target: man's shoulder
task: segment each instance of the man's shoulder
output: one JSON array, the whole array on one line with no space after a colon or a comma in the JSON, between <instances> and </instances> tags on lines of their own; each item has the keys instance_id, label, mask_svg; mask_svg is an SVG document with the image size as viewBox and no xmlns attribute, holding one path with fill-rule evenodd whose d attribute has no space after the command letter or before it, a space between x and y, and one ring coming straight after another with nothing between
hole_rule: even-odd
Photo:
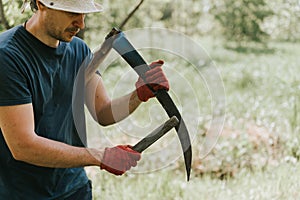
<instances>
[{"instance_id":1,"label":"man's shoulder","mask_svg":"<svg viewBox=\"0 0 300 200\"><path fill-rule=\"evenodd\" d=\"M18 48L15 41L14 42L14 37L16 30L17 29L11 29L7 31L6 31L0 35L0 63L4 63L9 64L6 62L10 61L11 62L16 59L17 59L19 52ZM2 65L0 66L1 68L2 66Z\"/></svg>"},{"instance_id":2,"label":"man's shoulder","mask_svg":"<svg viewBox=\"0 0 300 200\"><path fill-rule=\"evenodd\" d=\"M0 34L0 62L7 62L7 60L14 60L19 57L21 51L20 50L20 43L18 38L20 34L20 32L21 26L19 25Z\"/></svg>"},{"instance_id":3,"label":"man's shoulder","mask_svg":"<svg viewBox=\"0 0 300 200\"><path fill-rule=\"evenodd\" d=\"M0 34L0 47L1 49L6 48L13 45L12 41L13 41L15 36L20 28L20 26L15 26L17 27L14 27Z\"/></svg>"}]
</instances>

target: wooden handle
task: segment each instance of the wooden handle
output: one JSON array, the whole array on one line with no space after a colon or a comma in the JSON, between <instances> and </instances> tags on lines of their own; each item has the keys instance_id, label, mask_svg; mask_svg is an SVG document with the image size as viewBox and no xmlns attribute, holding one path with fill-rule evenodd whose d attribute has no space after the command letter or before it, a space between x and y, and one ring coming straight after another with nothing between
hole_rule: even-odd
<instances>
[{"instance_id":1,"label":"wooden handle","mask_svg":"<svg viewBox=\"0 0 300 200\"><path fill-rule=\"evenodd\" d=\"M174 127L178 125L179 121L176 116L173 116L163 124L157 128L140 141L135 145L134 145L132 149L136 151L141 153L150 146L154 143L164 135L170 130Z\"/></svg>"}]
</instances>

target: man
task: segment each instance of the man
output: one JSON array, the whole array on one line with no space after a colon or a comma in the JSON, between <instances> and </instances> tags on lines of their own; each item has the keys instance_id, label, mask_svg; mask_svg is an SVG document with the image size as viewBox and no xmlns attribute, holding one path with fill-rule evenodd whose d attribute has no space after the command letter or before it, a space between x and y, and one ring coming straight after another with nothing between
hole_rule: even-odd
<instances>
[{"instance_id":1,"label":"man","mask_svg":"<svg viewBox=\"0 0 300 200\"><path fill-rule=\"evenodd\" d=\"M99 149L85 147L78 134L72 113L72 90L81 65L85 59L91 57L91 51L84 42L74 36L84 27L85 14L101 11L103 7L92 0L31 0L31 7L35 9L35 13L25 24L17 26L5 32L0 35L0 189L0 199L39 199L92 199L91 185L83 168L85 166L97 166L116 175L121 175L131 168L135 166L140 158L140 154L131 149L130 145L119 145L115 147L103 147ZM143 102L154 96L140 78L136 84L136 90L125 96L112 100L107 96L101 77L95 72L87 87L95 86L94 98L90 99L86 104L99 124L106 125L115 123L125 118ZM163 61L157 61L150 64L151 70L146 74L146 78L149 83L155 83L155 90L162 89L169 89L168 82L161 68ZM113 116L112 105L118 106L118 117Z\"/></svg>"}]
</instances>

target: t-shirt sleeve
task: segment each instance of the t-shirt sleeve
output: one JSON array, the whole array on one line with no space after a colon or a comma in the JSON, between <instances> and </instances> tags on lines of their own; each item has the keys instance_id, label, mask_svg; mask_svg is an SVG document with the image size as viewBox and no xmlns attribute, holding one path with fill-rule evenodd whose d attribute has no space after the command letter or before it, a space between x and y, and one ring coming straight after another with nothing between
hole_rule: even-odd
<instances>
[{"instance_id":1,"label":"t-shirt sleeve","mask_svg":"<svg viewBox=\"0 0 300 200\"><path fill-rule=\"evenodd\" d=\"M0 50L0 106L4 106L24 104L32 102L31 98L31 94L28 85L28 79L27 79L25 67L22 68L22 63L18 61L18 60L14 54L7 52L9 51Z\"/></svg>"}]
</instances>

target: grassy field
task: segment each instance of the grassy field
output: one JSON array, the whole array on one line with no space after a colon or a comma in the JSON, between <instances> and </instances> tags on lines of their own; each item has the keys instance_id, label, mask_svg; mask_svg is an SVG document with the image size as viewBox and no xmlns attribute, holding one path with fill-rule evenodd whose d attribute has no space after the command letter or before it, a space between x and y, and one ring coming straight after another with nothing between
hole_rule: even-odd
<instances>
[{"instance_id":1,"label":"grassy field","mask_svg":"<svg viewBox=\"0 0 300 200\"><path fill-rule=\"evenodd\" d=\"M191 182L186 182L185 174L178 142L175 135L171 133L164 139L152 147L150 151L144 154L137 169L132 170L122 177L116 177L91 167L87 169L94 186L94 199L184 199L299 199L300 157L300 65L300 45L296 43L271 42L266 49L253 45L249 48L229 49L224 48L220 40L213 38L201 38L196 41L202 44L216 65L222 78L225 90L226 108L226 116L223 126L223 131L213 151L205 159L201 158L201 145L212 118L211 91L207 91L204 78L198 78L197 72L186 62L163 53L159 55L167 58L165 70L170 80L172 89L171 94L183 115L192 136L194 156ZM141 106L133 116L116 126L100 128L89 120L89 133L98 136L93 138L90 144L96 146L109 144L128 143L132 144L163 121L165 117L164 113L154 100ZM113 67L106 70L103 77L112 97L119 96L134 89L133 85L136 78L128 68Z\"/></svg>"},{"instance_id":2,"label":"grassy field","mask_svg":"<svg viewBox=\"0 0 300 200\"><path fill-rule=\"evenodd\" d=\"M243 169L234 179L222 180L211 178L208 174L201 177L193 177L189 182L185 182L185 178L183 172L177 171L165 170L149 174L133 175L126 175L123 177L118 177L97 171L94 175L91 171L90 174L93 178L94 192L94 199L105 199L118 200L141 199L182 200L206 199L209 200L280 200L294 200L300 198L300 194L299 190L300 186L299 180L300 176L300 164L294 165L283 164L273 169L269 169L263 172L259 171L254 173Z\"/></svg>"}]
</instances>

